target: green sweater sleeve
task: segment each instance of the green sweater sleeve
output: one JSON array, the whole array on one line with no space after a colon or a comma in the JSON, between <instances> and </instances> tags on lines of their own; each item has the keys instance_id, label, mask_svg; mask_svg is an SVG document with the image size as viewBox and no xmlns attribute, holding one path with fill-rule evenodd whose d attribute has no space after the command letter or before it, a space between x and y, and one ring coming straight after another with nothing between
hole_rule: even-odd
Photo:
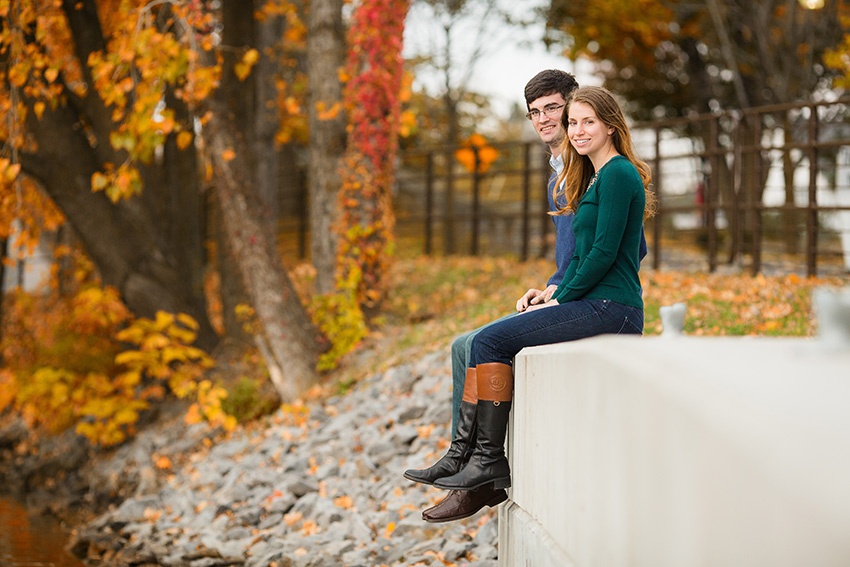
<instances>
[{"instance_id":1,"label":"green sweater sleeve","mask_svg":"<svg viewBox=\"0 0 850 567\"><path fill-rule=\"evenodd\" d=\"M614 166L606 169L581 200L574 218L573 228L576 232L577 252L564 279L553 297L560 303L580 299L602 280L617 259L618 252L626 229L631 203L634 197L635 187L634 175L626 168Z\"/></svg>"}]
</instances>

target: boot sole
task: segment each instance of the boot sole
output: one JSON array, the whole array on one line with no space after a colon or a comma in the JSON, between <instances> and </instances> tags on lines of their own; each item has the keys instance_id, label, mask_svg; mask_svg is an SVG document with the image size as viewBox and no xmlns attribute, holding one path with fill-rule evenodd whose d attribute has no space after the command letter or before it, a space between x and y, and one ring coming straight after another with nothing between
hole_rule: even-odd
<instances>
[{"instance_id":1,"label":"boot sole","mask_svg":"<svg viewBox=\"0 0 850 567\"><path fill-rule=\"evenodd\" d=\"M501 493L483 504L481 507L476 510L466 513L454 516L442 518L435 518L433 519L427 518L423 515L422 519L429 523L441 523L463 519L470 517L482 510L486 506L493 507L507 500L507 494Z\"/></svg>"}]
</instances>

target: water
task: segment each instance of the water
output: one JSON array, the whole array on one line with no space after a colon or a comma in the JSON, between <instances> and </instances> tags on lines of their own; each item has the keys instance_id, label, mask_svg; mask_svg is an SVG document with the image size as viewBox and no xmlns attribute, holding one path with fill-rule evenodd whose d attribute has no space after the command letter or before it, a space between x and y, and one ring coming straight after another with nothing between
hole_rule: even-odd
<instances>
[{"instance_id":1,"label":"water","mask_svg":"<svg viewBox=\"0 0 850 567\"><path fill-rule=\"evenodd\" d=\"M82 563L64 549L68 535L56 519L48 517L31 515L25 506L10 498L0 496L0 567L84 567Z\"/></svg>"}]
</instances>

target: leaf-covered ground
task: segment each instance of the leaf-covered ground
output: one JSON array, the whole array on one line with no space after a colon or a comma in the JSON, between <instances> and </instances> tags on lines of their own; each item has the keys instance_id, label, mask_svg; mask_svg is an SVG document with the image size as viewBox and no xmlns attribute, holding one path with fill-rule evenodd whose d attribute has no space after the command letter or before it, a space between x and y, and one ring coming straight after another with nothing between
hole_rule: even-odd
<instances>
[{"instance_id":1,"label":"leaf-covered ground","mask_svg":"<svg viewBox=\"0 0 850 567\"><path fill-rule=\"evenodd\" d=\"M348 385L364 370L378 370L431 350L449 347L453 338L512 311L516 301L529 287L543 288L552 270L552 262L540 260L521 262L508 258L421 257L413 259L397 259L392 269L390 288L380 317L369 338L344 360L340 368L328 375L329 383ZM812 288L823 286L835 288L850 285L850 277L805 278L794 274L776 276L726 275L679 271L643 269L641 273L645 303L645 335L661 334L660 306L683 302L687 305L685 333L692 335L741 335L808 336L816 333L816 322L812 314L810 299Z\"/></svg>"}]
</instances>

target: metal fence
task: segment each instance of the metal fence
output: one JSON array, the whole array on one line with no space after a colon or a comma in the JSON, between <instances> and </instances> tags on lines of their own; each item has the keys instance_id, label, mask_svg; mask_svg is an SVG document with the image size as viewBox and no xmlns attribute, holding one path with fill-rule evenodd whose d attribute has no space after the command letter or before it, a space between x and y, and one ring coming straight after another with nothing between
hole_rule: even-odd
<instances>
[{"instance_id":1,"label":"metal fence","mask_svg":"<svg viewBox=\"0 0 850 567\"><path fill-rule=\"evenodd\" d=\"M850 99L763 107L634 125L632 130L637 153L653 168L653 185L659 200L659 213L645 226L650 244L650 261L655 268L674 260L682 250L690 250L689 261L701 260L691 268L713 271L726 264L752 271L803 271L807 274L850 272ZM402 244L424 254L514 254L520 258L549 257L554 238L545 189L550 172L546 148L539 141L497 144L490 147L446 147L401 154L396 200L397 234Z\"/></svg>"}]
</instances>

